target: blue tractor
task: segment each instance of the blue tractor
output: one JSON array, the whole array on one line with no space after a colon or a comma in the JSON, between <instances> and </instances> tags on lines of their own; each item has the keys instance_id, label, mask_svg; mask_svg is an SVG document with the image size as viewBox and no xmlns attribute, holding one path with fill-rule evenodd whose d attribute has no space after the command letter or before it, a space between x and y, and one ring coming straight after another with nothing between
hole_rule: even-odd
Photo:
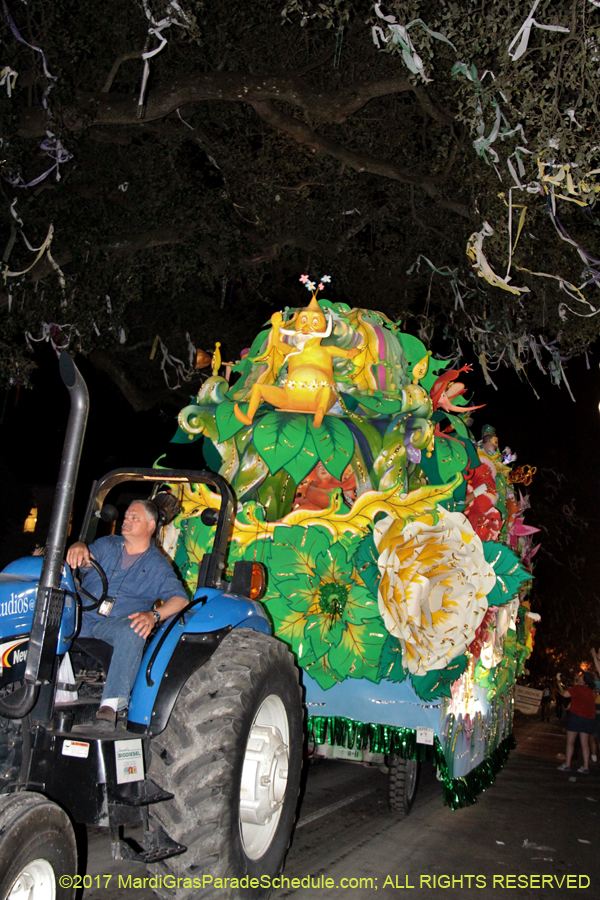
<instances>
[{"instance_id":1,"label":"blue tractor","mask_svg":"<svg viewBox=\"0 0 600 900\"><path fill-rule=\"evenodd\" d=\"M241 878L245 897L267 896L269 879L281 870L294 823L302 764L303 723L298 671L287 648L271 634L269 622L257 598L256 571L252 563L237 563L230 583L225 581L227 543L236 500L222 477L205 471L138 469L110 472L93 485L80 537L90 544L102 520L110 522L116 512L106 500L125 488L129 500L147 496L162 484L205 483L221 495L220 509L207 524L216 525L213 550L202 559L196 592L186 608L162 624L148 640L125 720L117 730L101 738L84 730L97 711L107 664L108 645L77 639L82 609L99 604L103 598L86 597L63 559L89 405L86 385L69 355L62 353L59 364L62 379L72 399L45 556L17 559L0 572L0 900L70 900L75 892L77 874L76 824L100 826L110 830L114 858L145 862L160 897L182 899L213 894L223 898L240 896L238 889L223 886ZM74 665L74 679L58 675L65 653ZM143 840L127 838L133 826Z\"/></svg>"}]
</instances>

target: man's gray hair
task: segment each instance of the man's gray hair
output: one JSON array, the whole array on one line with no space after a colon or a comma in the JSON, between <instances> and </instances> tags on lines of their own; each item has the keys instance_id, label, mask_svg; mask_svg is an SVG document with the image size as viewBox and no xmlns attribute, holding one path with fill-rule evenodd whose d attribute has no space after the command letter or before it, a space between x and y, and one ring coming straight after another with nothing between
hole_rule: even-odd
<instances>
[{"instance_id":1,"label":"man's gray hair","mask_svg":"<svg viewBox=\"0 0 600 900\"><path fill-rule=\"evenodd\" d=\"M157 526L159 518L159 512L156 504L151 501L142 499L140 500L136 500L131 502L130 506L136 504L140 505L144 508L146 515L147 519L151 519L154 523L155 528Z\"/></svg>"}]
</instances>

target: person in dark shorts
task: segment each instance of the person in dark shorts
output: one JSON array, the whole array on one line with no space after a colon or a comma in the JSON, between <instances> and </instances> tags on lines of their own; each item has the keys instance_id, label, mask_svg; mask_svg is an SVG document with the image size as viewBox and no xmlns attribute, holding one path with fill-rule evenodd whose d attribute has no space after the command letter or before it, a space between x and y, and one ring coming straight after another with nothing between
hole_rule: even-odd
<instances>
[{"instance_id":1,"label":"person in dark shorts","mask_svg":"<svg viewBox=\"0 0 600 900\"><path fill-rule=\"evenodd\" d=\"M559 673L557 676L558 688L563 697L570 698L570 705L567 717L567 734L566 757L565 763L558 767L560 771L570 772L575 743L578 734L579 734L583 757L583 765L577 771L582 774L589 774L589 737L594 734L595 726L595 682L591 673L582 671L577 674L574 685L567 689L562 685Z\"/></svg>"}]
</instances>

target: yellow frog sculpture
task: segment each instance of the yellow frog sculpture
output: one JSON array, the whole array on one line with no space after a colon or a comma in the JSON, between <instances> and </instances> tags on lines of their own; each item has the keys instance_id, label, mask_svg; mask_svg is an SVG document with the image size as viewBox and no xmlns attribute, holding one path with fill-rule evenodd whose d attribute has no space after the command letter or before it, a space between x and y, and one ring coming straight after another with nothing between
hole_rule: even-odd
<instances>
[{"instance_id":1,"label":"yellow frog sculpture","mask_svg":"<svg viewBox=\"0 0 600 900\"><path fill-rule=\"evenodd\" d=\"M331 334L332 321L327 319L313 295L310 304L299 312L293 323L293 330L281 328L283 319L281 312L275 312L271 317L272 330L269 339L270 350L280 352L288 362L287 378L280 385L256 383L252 388L248 409L246 415L236 403L234 412L237 419L247 425L251 424L260 402L264 400L280 410L288 411L314 413L313 423L315 428L321 427L324 416L336 402L337 392L333 370L333 358L338 357L353 359L361 352L359 346L346 350L331 345L323 346L320 341ZM293 337L293 345L282 340L281 334Z\"/></svg>"}]
</instances>

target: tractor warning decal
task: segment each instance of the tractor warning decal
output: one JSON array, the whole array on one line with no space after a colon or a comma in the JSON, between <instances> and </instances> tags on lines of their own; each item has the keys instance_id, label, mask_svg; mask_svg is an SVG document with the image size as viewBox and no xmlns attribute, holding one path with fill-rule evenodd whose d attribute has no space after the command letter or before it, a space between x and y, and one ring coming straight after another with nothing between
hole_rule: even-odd
<instances>
[{"instance_id":1,"label":"tractor warning decal","mask_svg":"<svg viewBox=\"0 0 600 900\"><path fill-rule=\"evenodd\" d=\"M87 759L89 754L89 743L80 741L70 740L63 740L62 755Z\"/></svg>"}]
</instances>

